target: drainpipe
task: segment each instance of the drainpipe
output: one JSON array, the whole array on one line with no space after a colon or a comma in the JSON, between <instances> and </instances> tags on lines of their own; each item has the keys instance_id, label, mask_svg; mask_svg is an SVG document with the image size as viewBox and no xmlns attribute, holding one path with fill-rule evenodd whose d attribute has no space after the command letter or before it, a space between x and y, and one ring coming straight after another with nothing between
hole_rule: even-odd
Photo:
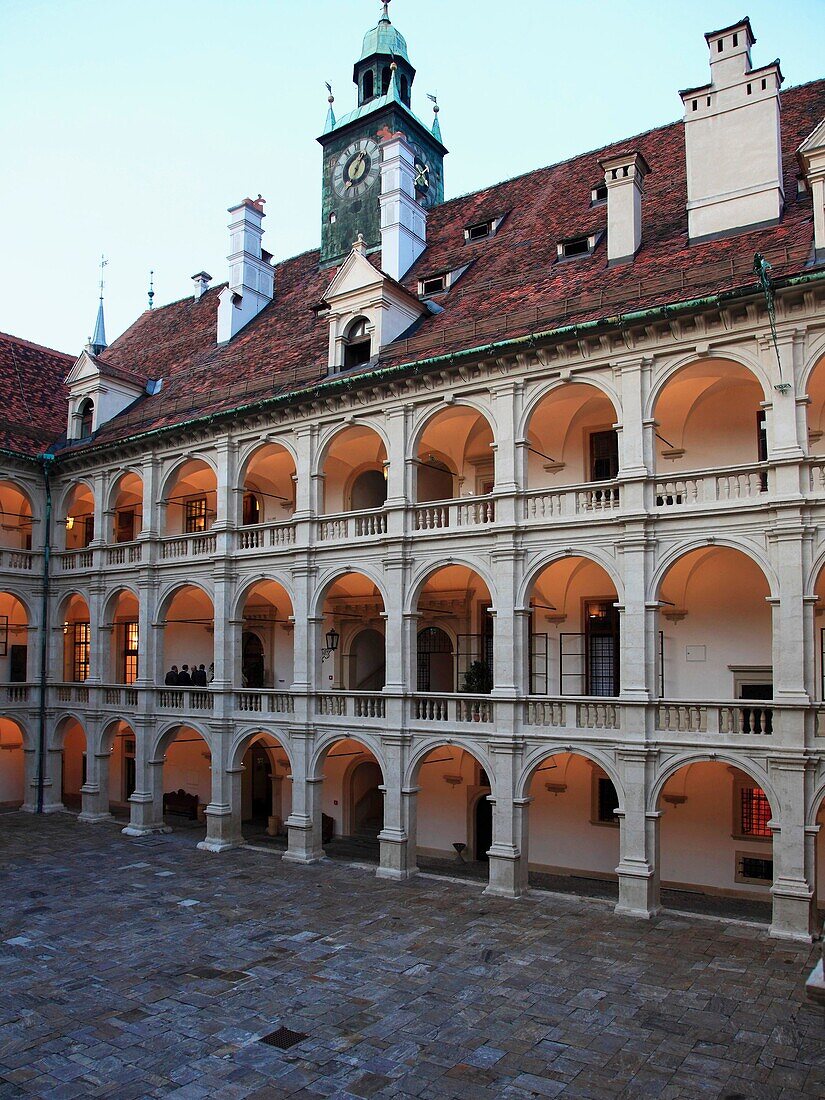
<instances>
[{"instance_id":1,"label":"drainpipe","mask_svg":"<svg viewBox=\"0 0 825 1100\"><path fill-rule=\"evenodd\" d=\"M47 453L39 456L44 480L46 505L45 510L42 591L40 663L39 686L40 690L39 701L38 756L37 771L37 795L36 812L42 815L44 808L45 759L46 755L46 722L48 647L49 630L48 618L50 583L51 528L52 506L50 471L54 458L53 454Z\"/></svg>"}]
</instances>

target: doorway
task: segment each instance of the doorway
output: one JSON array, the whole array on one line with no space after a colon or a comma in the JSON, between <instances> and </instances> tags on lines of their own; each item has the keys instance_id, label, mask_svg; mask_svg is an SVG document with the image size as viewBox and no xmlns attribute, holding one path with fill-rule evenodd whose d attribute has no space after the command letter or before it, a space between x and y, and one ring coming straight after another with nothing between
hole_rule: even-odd
<instances>
[{"instance_id":1,"label":"doorway","mask_svg":"<svg viewBox=\"0 0 825 1100\"><path fill-rule=\"evenodd\" d=\"M489 862L488 851L492 845L493 837L493 807L486 793L480 796L475 806L474 855L476 861Z\"/></svg>"},{"instance_id":2,"label":"doorway","mask_svg":"<svg viewBox=\"0 0 825 1100\"><path fill-rule=\"evenodd\" d=\"M263 645L260 639L256 634L249 632L244 632L242 642L243 653L242 662L242 678L243 686L253 689L264 688L264 658Z\"/></svg>"}]
</instances>

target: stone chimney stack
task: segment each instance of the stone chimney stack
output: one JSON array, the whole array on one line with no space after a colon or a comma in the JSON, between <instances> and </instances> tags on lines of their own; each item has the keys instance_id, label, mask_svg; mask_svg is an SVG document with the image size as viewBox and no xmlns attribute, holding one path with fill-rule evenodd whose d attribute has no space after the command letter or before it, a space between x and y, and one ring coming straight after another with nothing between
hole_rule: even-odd
<instances>
[{"instance_id":1,"label":"stone chimney stack","mask_svg":"<svg viewBox=\"0 0 825 1100\"><path fill-rule=\"evenodd\" d=\"M642 237L642 212L643 180L650 170L642 154L637 152L628 152L599 161L603 171L608 194L607 205L608 224L607 233L607 252L609 265L631 262L640 246Z\"/></svg>"},{"instance_id":2,"label":"stone chimney stack","mask_svg":"<svg viewBox=\"0 0 825 1100\"><path fill-rule=\"evenodd\" d=\"M747 17L741 23L706 34L710 55L710 84L680 92L685 109L685 141L687 165L688 223L690 241L704 240L778 222L784 203L780 133L780 89L783 79L778 60L759 69L752 69L750 51L755 40Z\"/></svg>"},{"instance_id":3,"label":"stone chimney stack","mask_svg":"<svg viewBox=\"0 0 825 1100\"><path fill-rule=\"evenodd\" d=\"M261 244L263 235L264 201L260 195L255 200L248 198L238 205L229 209L231 220L229 224L230 236L230 252L228 259L230 267L229 284L220 292L219 299L217 341L221 343L228 341L247 324L272 300L274 292L274 277L269 254L263 252Z\"/></svg>"},{"instance_id":4,"label":"stone chimney stack","mask_svg":"<svg viewBox=\"0 0 825 1100\"><path fill-rule=\"evenodd\" d=\"M198 300L208 291L212 276L204 271L202 271L192 276L192 280L194 288L194 299Z\"/></svg>"},{"instance_id":5,"label":"stone chimney stack","mask_svg":"<svg viewBox=\"0 0 825 1100\"><path fill-rule=\"evenodd\" d=\"M414 156L412 148L403 133L394 133L382 143L381 184L380 208L381 216L382 270L395 279L400 281L425 250L427 214L416 198Z\"/></svg>"}]
</instances>

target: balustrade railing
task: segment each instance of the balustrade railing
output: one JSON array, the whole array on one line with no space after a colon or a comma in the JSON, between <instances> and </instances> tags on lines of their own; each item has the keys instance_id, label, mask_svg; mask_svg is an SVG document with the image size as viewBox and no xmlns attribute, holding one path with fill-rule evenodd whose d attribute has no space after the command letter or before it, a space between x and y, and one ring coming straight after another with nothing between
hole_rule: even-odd
<instances>
[{"instance_id":1,"label":"balustrade railing","mask_svg":"<svg viewBox=\"0 0 825 1100\"><path fill-rule=\"evenodd\" d=\"M0 697L3 705L13 706L14 705L25 705L29 703L30 699L30 694L34 692L34 685L16 683L12 684L3 685Z\"/></svg>"},{"instance_id":2,"label":"balustrade railing","mask_svg":"<svg viewBox=\"0 0 825 1100\"><path fill-rule=\"evenodd\" d=\"M414 696L411 701L411 717L414 721L428 724L453 723L457 724L476 723L490 724L495 720L495 703L487 696L452 695L448 696L420 694Z\"/></svg>"},{"instance_id":3,"label":"balustrade railing","mask_svg":"<svg viewBox=\"0 0 825 1100\"><path fill-rule=\"evenodd\" d=\"M296 540L295 524L287 522L285 523L264 525L242 528L236 532L236 548L240 551L247 551L289 547L294 545Z\"/></svg>"},{"instance_id":4,"label":"balustrade railing","mask_svg":"<svg viewBox=\"0 0 825 1100\"><path fill-rule=\"evenodd\" d=\"M594 514L612 513L620 507L620 485L615 482L595 482L583 485L531 490L524 494L521 513L526 522Z\"/></svg>"},{"instance_id":5,"label":"balustrade railing","mask_svg":"<svg viewBox=\"0 0 825 1100\"><path fill-rule=\"evenodd\" d=\"M413 505L413 526L415 531L427 532L440 530L484 526L495 523L496 515L496 505L493 497L464 497L453 500Z\"/></svg>"},{"instance_id":6,"label":"balustrade railing","mask_svg":"<svg viewBox=\"0 0 825 1100\"><path fill-rule=\"evenodd\" d=\"M36 555L31 551L6 548L0 548L0 568L16 571L25 572L33 572L35 559Z\"/></svg>"},{"instance_id":7,"label":"balustrade railing","mask_svg":"<svg viewBox=\"0 0 825 1100\"><path fill-rule=\"evenodd\" d=\"M94 551L87 548L60 552L55 556L59 572L67 573L85 569L90 569L94 567Z\"/></svg>"},{"instance_id":8,"label":"balustrade railing","mask_svg":"<svg viewBox=\"0 0 825 1100\"><path fill-rule=\"evenodd\" d=\"M205 533L191 534L161 538L160 543L160 556L163 561L186 559L196 557L202 557L214 554L217 547L217 535L207 532Z\"/></svg>"},{"instance_id":9,"label":"balustrade railing","mask_svg":"<svg viewBox=\"0 0 825 1100\"><path fill-rule=\"evenodd\" d=\"M722 470L711 469L657 478L655 484L655 506L662 509L699 507L703 505L722 504L731 501L756 501L768 491L768 464L761 463L753 465L730 467Z\"/></svg>"},{"instance_id":10,"label":"balustrade railing","mask_svg":"<svg viewBox=\"0 0 825 1100\"><path fill-rule=\"evenodd\" d=\"M106 564L109 566L120 566L130 564L137 564L142 561L143 553L143 547L142 543L136 542L120 544L106 548Z\"/></svg>"},{"instance_id":11,"label":"balustrade railing","mask_svg":"<svg viewBox=\"0 0 825 1100\"><path fill-rule=\"evenodd\" d=\"M363 719L371 719L384 718L386 714L386 699L381 693L371 693L341 692L326 692L318 693L315 698L315 712L317 716L326 717L353 717Z\"/></svg>"}]
</instances>

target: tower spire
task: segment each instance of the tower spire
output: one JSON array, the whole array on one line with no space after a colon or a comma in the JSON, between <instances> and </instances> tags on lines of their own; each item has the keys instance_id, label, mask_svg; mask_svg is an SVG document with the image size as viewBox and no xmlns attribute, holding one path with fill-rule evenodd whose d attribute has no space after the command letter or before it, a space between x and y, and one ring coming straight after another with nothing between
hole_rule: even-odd
<instances>
[{"instance_id":1,"label":"tower spire","mask_svg":"<svg viewBox=\"0 0 825 1100\"><path fill-rule=\"evenodd\" d=\"M334 110L334 105L335 99L332 87L330 83L326 81L326 87L328 91L328 110L324 133L330 133L335 129L336 121Z\"/></svg>"},{"instance_id":2,"label":"tower spire","mask_svg":"<svg viewBox=\"0 0 825 1100\"><path fill-rule=\"evenodd\" d=\"M389 6L390 0L383 0L383 10L380 22L385 22L389 24L391 22L389 14Z\"/></svg>"},{"instance_id":3,"label":"tower spire","mask_svg":"<svg viewBox=\"0 0 825 1100\"><path fill-rule=\"evenodd\" d=\"M93 355L100 355L108 346L105 334L104 311L104 270L108 263L105 256L101 255L100 266L99 297L99 303L94 333L89 343L89 347Z\"/></svg>"}]
</instances>

